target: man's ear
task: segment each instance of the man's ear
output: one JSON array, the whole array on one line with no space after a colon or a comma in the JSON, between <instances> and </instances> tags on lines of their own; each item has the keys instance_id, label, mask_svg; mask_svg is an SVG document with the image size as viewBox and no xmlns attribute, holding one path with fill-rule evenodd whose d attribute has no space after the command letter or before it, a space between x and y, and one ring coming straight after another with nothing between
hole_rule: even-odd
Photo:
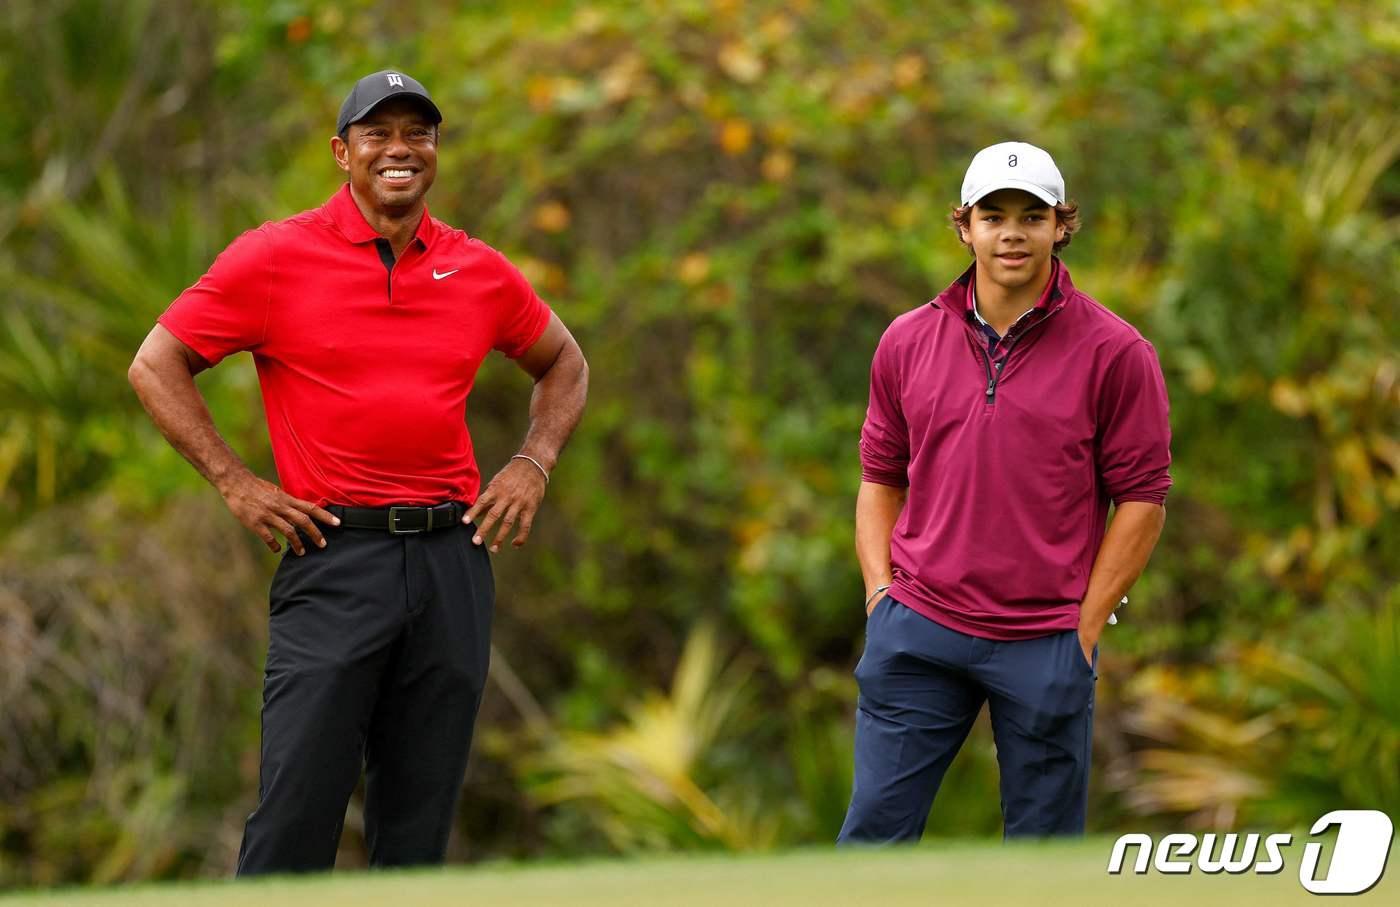
<instances>
[{"instance_id":1,"label":"man's ear","mask_svg":"<svg viewBox=\"0 0 1400 907\"><path fill-rule=\"evenodd\" d=\"M349 162L348 157L349 153L348 144L338 135L334 135L330 140L331 150L338 166L342 171L349 172Z\"/></svg>"}]
</instances>

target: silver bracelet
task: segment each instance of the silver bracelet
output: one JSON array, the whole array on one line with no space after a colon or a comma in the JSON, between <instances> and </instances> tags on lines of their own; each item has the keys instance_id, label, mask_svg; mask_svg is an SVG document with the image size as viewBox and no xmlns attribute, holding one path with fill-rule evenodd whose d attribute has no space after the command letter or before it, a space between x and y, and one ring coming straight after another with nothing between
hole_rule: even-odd
<instances>
[{"instance_id":1,"label":"silver bracelet","mask_svg":"<svg viewBox=\"0 0 1400 907\"><path fill-rule=\"evenodd\" d=\"M516 454L511 457L512 460L519 459L527 460L540 470L545 479L547 485L549 484L550 478L549 474L540 463L530 456L522 454Z\"/></svg>"},{"instance_id":2,"label":"silver bracelet","mask_svg":"<svg viewBox=\"0 0 1400 907\"><path fill-rule=\"evenodd\" d=\"M885 584L887 585L878 586L875 590L865 601L865 607L868 609L872 600L890 588L892 584Z\"/></svg>"}]
</instances>

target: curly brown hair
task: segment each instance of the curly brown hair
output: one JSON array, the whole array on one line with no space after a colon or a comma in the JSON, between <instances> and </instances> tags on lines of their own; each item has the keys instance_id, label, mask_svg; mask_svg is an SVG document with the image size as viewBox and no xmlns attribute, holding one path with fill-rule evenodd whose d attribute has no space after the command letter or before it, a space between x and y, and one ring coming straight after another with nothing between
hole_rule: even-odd
<instances>
[{"instance_id":1,"label":"curly brown hair","mask_svg":"<svg viewBox=\"0 0 1400 907\"><path fill-rule=\"evenodd\" d=\"M1079 230L1081 223L1078 203L1069 200L1054 206L1057 222L1065 227L1064 237L1053 245L1052 251L1057 253L1070 244L1073 235ZM960 241L967 247L971 255L972 247L962 239L962 230L970 228L971 205L952 206L951 221Z\"/></svg>"}]
</instances>

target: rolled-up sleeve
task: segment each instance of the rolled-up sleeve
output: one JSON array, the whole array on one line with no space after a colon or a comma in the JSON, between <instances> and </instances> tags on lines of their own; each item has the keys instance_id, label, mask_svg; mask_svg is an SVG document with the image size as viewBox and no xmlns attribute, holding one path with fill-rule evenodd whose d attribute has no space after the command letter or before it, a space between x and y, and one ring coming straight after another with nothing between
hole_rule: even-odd
<instances>
[{"instance_id":1,"label":"rolled-up sleeve","mask_svg":"<svg viewBox=\"0 0 1400 907\"><path fill-rule=\"evenodd\" d=\"M908 487L909 435L901 404L900 379L895 344L887 331L877 348L872 364L869 403L860 438L860 450L863 481L901 488Z\"/></svg>"},{"instance_id":2,"label":"rolled-up sleeve","mask_svg":"<svg viewBox=\"0 0 1400 907\"><path fill-rule=\"evenodd\" d=\"M1115 504L1133 501L1163 504L1171 484L1169 405L1165 383L1155 351L1147 340L1139 340L1123 351L1109 368L1099 400L1097 416L1097 466L1102 485Z\"/></svg>"}]
</instances>

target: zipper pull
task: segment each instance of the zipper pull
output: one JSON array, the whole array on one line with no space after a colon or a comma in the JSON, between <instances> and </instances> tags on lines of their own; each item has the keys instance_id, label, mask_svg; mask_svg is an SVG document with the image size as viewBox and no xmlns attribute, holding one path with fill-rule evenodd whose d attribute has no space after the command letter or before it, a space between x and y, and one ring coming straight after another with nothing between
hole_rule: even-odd
<instances>
[{"instance_id":1,"label":"zipper pull","mask_svg":"<svg viewBox=\"0 0 1400 907\"><path fill-rule=\"evenodd\" d=\"M995 379L988 380L988 382L985 394L988 402L990 403L994 397L996 383Z\"/></svg>"}]
</instances>

